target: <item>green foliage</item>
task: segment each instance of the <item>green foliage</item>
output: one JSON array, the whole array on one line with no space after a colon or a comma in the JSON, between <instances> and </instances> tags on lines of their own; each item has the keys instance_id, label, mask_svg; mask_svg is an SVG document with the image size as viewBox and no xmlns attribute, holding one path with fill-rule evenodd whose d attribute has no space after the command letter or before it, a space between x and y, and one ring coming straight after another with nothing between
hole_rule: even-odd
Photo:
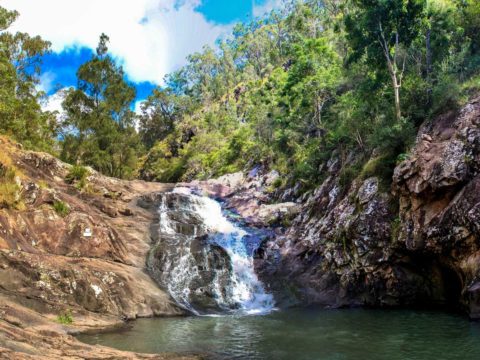
<instances>
[{"instance_id":1,"label":"green foliage","mask_svg":"<svg viewBox=\"0 0 480 360\"><path fill-rule=\"evenodd\" d=\"M235 27L233 39L220 45L216 52L210 48L191 56L186 66L168 77L167 88L156 90L144 106L141 122L141 132L144 143L150 150L142 163L140 173L142 177L164 181L174 181L217 176L232 171L247 169L258 164L277 169L283 176L285 185L300 182L305 189L314 186L325 177L321 170L335 151L343 159L350 153L356 154L354 163L342 165L339 182L345 188L358 176L378 176L387 186L400 155L407 154L420 124L439 113L455 108L463 100L465 91L474 91L476 83L461 85L479 69L474 36L464 38L466 33L473 34L477 27L476 2L448 0L393 0L319 1L309 0L290 4L264 19Z\"/></svg>"},{"instance_id":2,"label":"green foliage","mask_svg":"<svg viewBox=\"0 0 480 360\"><path fill-rule=\"evenodd\" d=\"M399 217L396 217L391 223L391 237L392 241L396 241L400 233L401 229L401 221Z\"/></svg>"},{"instance_id":3,"label":"green foliage","mask_svg":"<svg viewBox=\"0 0 480 360\"><path fill-rule=\"evenodd\" d=\"M82 191L86 190L87 192L91 192L94 190L89 186L88 179L89 174L90 176L90 171L86 167L78 165L73 165L70 169L65 178L65 181L70 184L73 184L78 190Z\"/></svg>"},{"instance_id":4,"label":"green foliage","mask_svg":"<svg viewBox=\"0 0 480 360\"><path fill-rule=\"evenodd\" d=\"M44 94L34 89L39 82L41 61L43 56L49 51L50 43L37 36L33 37L25 33L11 33L6 31L11 26L18 16L17 12L6 10L0 6L0 133L6 134L20 142L27 148L52 152L57 130L56 120L54 114L42 111L40 104Z\"/></svg>"},{"instance_id":5,"label":"green foliage","mask_svg":"<svg viewBox=\"0 0 480 360\"><path fill-rule=\"evenodd\" d=\"M395 166L397 165L397 161L394 155L387 153L381 156L372 158L365 163L360 173L360 178L365 179L372 177L376 177L380 179L380 185L383 186L382 190L387 191L390 186Z\"/></svg>"},{"instance_id":6,"label":"green foliage","mask_svg":"<svg viewBox=\"0 0 480 360\"><path fill-rule=\"evenodd\" d=\"M74 321L72 312L70 311L72 310L69 310L57 316L57 322L63 325L69 325L73 324Z\"/></svg>"},{"instance_id":7,"label":"green foliage","mask_svg":"<svg viewBox=\"0 0 480 360\"><path fill-rule=\"evenodd\" d=\"M68 173L65 178L65 181L70 184L83 184L82 189L85 185L88 177L90 173L88 169L86 167L77 165L73 165L70 169Z\"/></svg>"},{"instance_id":8,"label":"green foliage","mask_svg":"<svg viewBox=\"0 0 480 360\"><path fill-rule=\"evenodd\" d=\"M90 166L107 175L122 178L129 178L133 177L142 148L139 137L134 128L134 114L130 108L135 98L135 89L125 81L125 76L122 68L116 65L114 61L107 53L108 36L102 34L96 55L80 67L77 72L78 84L77 89L70 89L67 93L63 105L66 115L62 125L65 135L63 139L61 157L65 162L76 163L80 162Z\"/></svg>"},{"instance_id":9,"label":"green foliage","mask_svg":"<svg viewBox=\"0 0 480 360\"><path fill-rule=\"evenodd\" d=\"M49 184L44 180L39 180L37 183L41 190L42 189L47 189L49 188Z\"/></svg>"},{"instance_id":10,"label":"green foliage","mask_svg":"<svg viewBox=\"0 0 480 360\"><path fill-rule=\"evenodd\" d=\"M346 166L341 169L339 176L339 184L342 190L343 191L347 191L354 180L359 176L361 169L359 165L360 164L353 164L355 165Z\"/></svg>"},{"instance_id":11,"label":"green foliage","mask_svg":"<svg viewBox=\"0 0 480 360\"><path fill-rule=\"evenodd\" d=\"M23 204L21 200L20 187L17 180L20 175L19 171L13 165L11 160L9 156L5 151L0 154L0 208L14 208L19 209L23 208Z\"/></svg>"},{"instance_id":12,"label":"green foliage","mask_svg":"<svg viewBox=\"0 0 480 360\"><path fill-rule=\"evenodd\" d=\"M108 53L108 36L101 34L96 54L77 70L78 86L67 91L63 106L66 115L60 125L53 114L42 112L39 103L43 96L35 90L40 74L41 57L48 51L49 43L24 33L10 34L7 30L19 14L0 8L0 131L11 135L28 147L51 151L59 141L62 159L73 164L89 166L107 175L125 178L136 177L167 182L210 178L260 165L265 168L277 169L283 182L272 187L300 184L304 190L314 187L327 176L325 164L334 156L340 161L340 184L345 190L356 177L377 176L388 187L395 164L407 155L420 125L441 113L456 109L468 97L480 92L480 4L475 0L305 0L286 1L284 7L250 23L235 25L232 38L189 56L186 65L166 77L165 86L154 90L143 104L139 116L131 111L136 91L127 81L123 70ZM66 180L81 189L87 188L85 167L75 166ZM15 194L11 188L4 193Z\"/></svg>"},{"instance_id":13,"label":"green foliage","mask_svg":"<svg viewBox=\"0 0 480 360\"><path fill-rule=\"evenodd\" d=\"M69 215L70 213L70 208L65 202L61 201L55 201L53 205L53 207L56 213L62 217L65 217Z\"/></svg>"}]
</instances>

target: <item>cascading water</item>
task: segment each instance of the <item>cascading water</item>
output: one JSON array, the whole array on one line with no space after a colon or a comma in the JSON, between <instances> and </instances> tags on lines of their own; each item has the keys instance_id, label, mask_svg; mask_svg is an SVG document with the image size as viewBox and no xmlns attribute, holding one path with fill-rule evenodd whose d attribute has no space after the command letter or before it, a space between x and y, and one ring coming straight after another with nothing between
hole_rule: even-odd
<instances>
[{"instance_id":1,"label":"cascading water","mask_svg":"<svg viewBox=\"0 0 480 360\"><path fill-rule=\"evenodd\" d=\"M261 231L240 226L226 216L218 202L210 198L196 195L186 188L177 188L172 192L163 194L159 212L160 220L159 241L152 251L149 258L149 269L156 280L167 290L177 303L195 314L208 314L231 313L256 314L267 313L275 307L273 297L267 293L255 273L253 263L253 253L266 234Z\"/></svg>"}]
</instances>

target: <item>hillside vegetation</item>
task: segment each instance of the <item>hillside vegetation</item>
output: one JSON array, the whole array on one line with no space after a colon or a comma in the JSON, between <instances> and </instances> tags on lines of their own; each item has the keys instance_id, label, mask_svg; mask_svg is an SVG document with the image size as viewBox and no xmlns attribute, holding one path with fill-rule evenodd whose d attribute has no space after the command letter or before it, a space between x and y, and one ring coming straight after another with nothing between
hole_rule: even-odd
<instances>
[{"instance_id":1,"label":"hillside vegetation","mask_svg":"<svg viewBox=\"0 0 480 360\"><path fill-rule=\"evenodd\" d=\"M341 183L347 186L354 177L377 175L388 185L396 162L406 158L419 126L441 112L455 109L480 88L480 3L474 0L306 0L302 1L285 1L283 8L247 25L237 24L232 35L218 42L218 46L190 56L187 65L166 77L165 86L157 88L143 104L141 116L131 112L136 90L126 80L123 70L108 53L108 36L102 35L95 55L77 70L78 87L67 91L63 105L65 112L60 121L54 121L54 114L42 112L38 104L43 94L34 90L40 73L41 58L50 45L40 38L5 32L1 34L0 130L14 137L28 147L53 152L69 163L90 166L108 175L126 178L136 177L167 182L208 178L257 166L278 170L282 177L275 184L276 188L300 182L305 190L318 184L322 177L321 165L336 151L342 160ZM5 30L15 20L16 14L1 9L0 26ZM346 158L352 151L358 155L353 163Z\"/></svg>"}]
</instances>

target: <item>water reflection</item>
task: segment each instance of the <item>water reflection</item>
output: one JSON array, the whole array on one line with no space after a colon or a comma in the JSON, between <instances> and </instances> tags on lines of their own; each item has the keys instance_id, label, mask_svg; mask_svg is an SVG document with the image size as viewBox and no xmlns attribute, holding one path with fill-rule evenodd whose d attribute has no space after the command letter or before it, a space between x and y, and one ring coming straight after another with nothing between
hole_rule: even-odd
<instances>
[{"instance_id":1,"label":"water reflection","mask_svg":"<svg viewBox=\"0 0 480 360\"><path fill-rule=\"evenodd\" d=\"M82 336L81 340L138 352L194 352L207 353L213 359L252 359L271 360L275 359L316 360L358 359L379 360L401 360L410 359L437 360L441 359L458 360L480 359L480 324L470 322L464 318L448 314L431 312L350 310L340 311L319 311L298 309L261 316L252 316L200 317L165 319L140 320L134 323L132 329L126 332L93 336Z\"/></svg>"}]
</instances>

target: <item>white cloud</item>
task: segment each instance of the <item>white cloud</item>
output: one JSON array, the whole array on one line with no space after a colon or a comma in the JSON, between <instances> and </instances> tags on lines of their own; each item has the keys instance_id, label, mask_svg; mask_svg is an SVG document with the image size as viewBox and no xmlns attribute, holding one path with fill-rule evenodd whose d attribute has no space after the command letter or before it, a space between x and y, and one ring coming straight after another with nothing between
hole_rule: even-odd
<instances>
[{"instance_id":1,"label":"white cloud","mask_svg":"<svg viewBox=\"0 0 480 360\"><path fill-rule=\"evenodd\" d=\"M282 0L268 0L262 5L254 5L253 8L253 13L254 17L260 17L270 13L273 9L277 9L281 7L282 5Z\"/></svg>"},{"instance_id":2,"label":"white cloud","mask_svg":"<svg viewBox=\"0 0 480 360\"><path fill-rule=\"evenodd\" d=\"M57 52L76 46L84 46L95 49L98 42L99 35L103 32L110 36L111 41L109 47L112 54L122 61L125 70L131 79L136 82L150 81L161 85L164 76L184 64L186 55L199 50L206 44L212 45L218 37L230 31L231 26L215 24L206 20L204 16L195 10L201 0L0 0L5 8L18 10L22 14L12 29L39 35L52 42L52 49Z\"/></svg>"},{"instance_id":3,"label":"white cloud","mask_svg":"<svg viewBox=\"0 0 480 360\"><path fill-rule=\"evenodd\" d=\"M38 85L36 87L37 91L44 91L42 92L48 93L53 89L54 89L55 84L56 76L53 72L44 72L40 77L40 81Z\"/></svg>"},{"instance_id":4,"label":"white cloud","mask_svg":"<svg viewBox=\"0 0 480 360\"><path fill-rule=\"evenodd\" d=\"M142 110L141 107L145 101L143 100L139 100L141 101L137 101L134 106L134 111L137 115L141 115L142 114Z\"/></svg>"},{"instance_id":5,"label":"white cloud","mask_svg":"<svg viewBox=\"0 0 480 360\"><path fill-rule=\"evenodd\" d=\"M62 89L61 89L55 93L47 97L41 102L41 106L43 111L58 112L57 118L60 118L65 115L62 107L62 103L65 97L67 89L69 88L64 88Z\"/></svg>"},{"instance_id":6,"label":"white cloud","mask_svg":"<svg viewBox=\"0 0 480 360\"><path fill-rule=\"evenodd\" d=\"M134 106L134 111L136 115L142 115L142 111L141 107L144 102L146 102L143 100L141 101L137 101ZM140 123L138 118L136 118L134 126L136 131L139 132L140 127Z\"/></svg>"}]
</instances>

